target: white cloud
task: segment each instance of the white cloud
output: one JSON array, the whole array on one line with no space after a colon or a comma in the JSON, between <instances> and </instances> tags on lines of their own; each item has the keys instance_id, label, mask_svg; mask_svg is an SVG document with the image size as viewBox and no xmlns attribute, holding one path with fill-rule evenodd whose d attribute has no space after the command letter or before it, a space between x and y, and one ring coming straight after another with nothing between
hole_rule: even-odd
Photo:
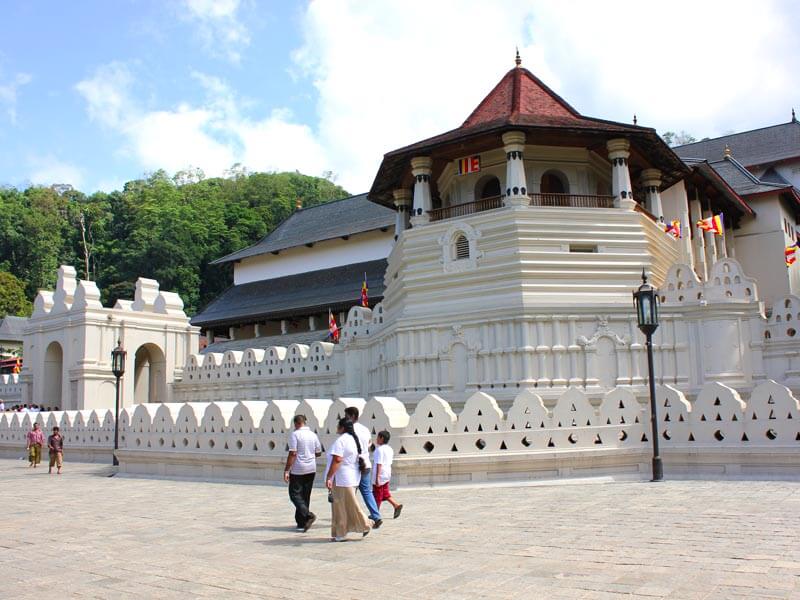
<instances>
[{"instance_id":1,"label":"white cloud","mask_svg":"<svg viewBox=\"0 0 800 600\"><path fill-rule=\"evenodd\" d=\"M67 184L72 185L75 189L80 189L84 180L83 172L79 167L64 161L51 154L45 155L36 155L28 158L28 164L30 169L28 177L32 184L47 186L55 184Z\"/></svg>"},{"instance_id":2,"label":"white cloud","mask_svg":"<svg viewBox=\"0 0 800 600\"><path fill-rule=\"evenodd\" d=\"M629 122L635 112L641 125L693 132L698 138L787 120L800 62L800 50L790 29L799 12L793 4L729 2L694 2L646 3L621 0L611 5L602 2L494 1L461 0L447 3L417 0L401 3L311 0L302 23L306 38L293 57L296 67L312 79L318 91L319 136L346 188L353 190L368 190L383 153L458 126L513 64L514 48L518 44L525 65L586 115Z\"/></svg>"},{"instance_id":3,"label":"white cloud","mask_svg":"<svg viewBox=\"0 0 800 600\"><path fill-rule=\"evenodd\" d=\"M17 118L17 114L16 110L17 106L18 92L20 88L28 84L32 81L31 75L26 73L17 73L11 79L6 81L0 80L0 108L4 108L6 115L12 124L16 124Z\"/></svg>"},{"instance_id":4,"label":"white cloud","mask_svg":"<svg viewBox=\"0 0 800 600\"><path fill-rule=\"evenodd\" d=\"M239 13L241 6L240 0L183 0L181 16L194 25L201 40L207 51L215 56L220 56L234 63L239 63L241 59L241 51L250 44L250 35L247 27L243 24Z\"/></svg>"},{"instance_id":5,"label":"white cloud","mask_svg":"<svg viewBox=\"0 0 800 600\"><path fill-rule=\"evenodd\" d=\"M85 100L90 118L121 135L125 142L122 151L146 170L164 169L172 173L188 168L200 168L209 176L220 176L235 163L241 163L251 170L297 170L311 174L320 174L329 167L322 149L308 126L293 122L291 112L286 109L276 109L264 118L253 118L244 114L250 103L240 99L222 79L196 72L191 75L205 91L207 97L198 105L184 102L172 107L149 110L137 100L135 76L126 64L112 63L97 69L93 76L74 86Z\"/></svg>"}]
</instances>

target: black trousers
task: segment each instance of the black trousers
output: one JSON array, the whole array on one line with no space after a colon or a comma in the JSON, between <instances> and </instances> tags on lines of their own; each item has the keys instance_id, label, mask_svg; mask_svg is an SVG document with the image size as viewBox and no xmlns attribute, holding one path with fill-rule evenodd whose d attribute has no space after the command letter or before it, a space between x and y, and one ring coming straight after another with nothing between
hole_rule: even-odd
<instances>
[{"instance_id":1,"label":"black trousers","mask_svg":"<svg viewBox=\"0 0 800 600\"><path fill-rule=\"evenodd\" d=\"M304 475L298 475L290 474L289 479L289 498L296 508L295 515L295 519L298 527L304 527L310 515L309 505L315 477L315 473L311 473Z\"/></svg>"}]
</instances>

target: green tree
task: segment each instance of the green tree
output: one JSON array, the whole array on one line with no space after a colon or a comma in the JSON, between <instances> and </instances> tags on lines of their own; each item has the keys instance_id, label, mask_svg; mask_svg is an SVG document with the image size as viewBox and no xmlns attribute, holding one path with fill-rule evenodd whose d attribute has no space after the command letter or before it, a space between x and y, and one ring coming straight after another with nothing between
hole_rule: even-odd
<instances>
[{"instance_id":1,"label":"green tree","mask_svg":"<svg viewBox=\"0 0 800 600\"><path fill-rule=\"evenodd\" d=\"M70 264L76 267L79 277L97 281L106 305L113 305L117 299L132 297L135 280L140 276L158 279L163 289L178 292L184 300L187 312L193 314L231 284L231 266L210 266L210 261L257 242L293 212L298 198L307 207L349 195L346 191L329 180L295 173L250 173L240 165L234 165L223 178L206 179L200 171L184 171L172 176L163 171L157 171L137 180L127 182L122 190L88 196L75 189L31 187L23 191L0 187L0 268L18 277L23 283L28 297L33 297L40 288L52 289L59 264Z\"/></svg>"},{"instance_id":2,"label":"green tree","mask_svg":"<svg viewBox=\"0 0 800 600\"><path fill-rule=\"evenodd\" d=\"M32 304L25 295L25 287L24 283L12 274L4 271L0 271L0 318L10 315L21 316L30 316L32 308Z\"/></svg>"}]
</instances>

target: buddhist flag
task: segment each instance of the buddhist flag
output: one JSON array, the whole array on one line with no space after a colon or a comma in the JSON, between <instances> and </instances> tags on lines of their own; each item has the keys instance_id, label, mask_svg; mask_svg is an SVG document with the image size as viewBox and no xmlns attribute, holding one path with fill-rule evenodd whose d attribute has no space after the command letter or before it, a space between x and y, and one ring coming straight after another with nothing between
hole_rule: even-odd
<instances>
[{"instance_id":1,"label":"buddhist flag","mask_svg":"<svg viewBox=\"0 0 800 600\"><path fill-rule=\"evenodd\" d=\"M681 224L679 220L673 220L670 224L665 227L665 233L671 235L677 239L682 239Z\"/></svg>"},{"instance_id":2,"label":"buddhist flag","mask_svg":"<svg viewBox=\"0 0 800 600\"><path fill-rule=\"evenodd\" d=\"M368 298L368 292L367 277L365 272L364 279L361 290L361 307L369 307Z\"/></svg>"},{"instance_id":3,"label":"buddhist flag","mask_svg":"<svg viewBox=\"0 0 800 600\"><path fill-rule=\"evenodd\" d=\"M713 233L717 235L724 235L723 214L722 213L697 221L697 225L701 230Z\"/></svg>"},{"instance_id":4,"label":"buddhist flag","mask_svg":"<svg viewBox=\"0 0 800 600\"><path fill-rule=\"evenodd\" d=\"M787 267L788 267L795 263L797 259L796 254L798 250L798 244L796 243L793 245L785 247L785 262Z\"/></svg>"},{"instance_id":5,"label":"buddhist flag","mask_svg":"<svg viewBox=\"0 0 800 600\"><path fill-rule=\"evenodd\" d=\"M463 158L458 161L459 175L463 175L478 172L480 171L480 156L478 155L469 157Z\"/></svg>"},{"instance_id":6,"label":"buddhist flag","mask_svg":"<svg viewBox=\"0 0 800 600\"><path fill-rule=\"evenodd\" d=\"M329 309L329 337L334 343L338 343L339 339L340 331L333 314Z\"/></svg>"}]
</instances>

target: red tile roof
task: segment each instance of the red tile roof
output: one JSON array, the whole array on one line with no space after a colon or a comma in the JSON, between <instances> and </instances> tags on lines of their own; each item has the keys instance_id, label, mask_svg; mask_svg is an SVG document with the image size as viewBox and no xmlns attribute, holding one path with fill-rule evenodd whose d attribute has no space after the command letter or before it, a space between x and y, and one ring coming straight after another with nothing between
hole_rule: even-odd
<instances>
[{"instance_id":1,"label":"red tile roof","mask_svg":"<svg viewBox=\"0 0 800 600\"><path fill-rule=\"evenodd\" d=\"M528 70L518 66L509 71L462 124L461 128L468 128L481 124L502 120L509 122L516 122L520 115L543 117L547 119L572 121L581 120L581 115L565 101Z\"/></svg>"}]
</instances>

